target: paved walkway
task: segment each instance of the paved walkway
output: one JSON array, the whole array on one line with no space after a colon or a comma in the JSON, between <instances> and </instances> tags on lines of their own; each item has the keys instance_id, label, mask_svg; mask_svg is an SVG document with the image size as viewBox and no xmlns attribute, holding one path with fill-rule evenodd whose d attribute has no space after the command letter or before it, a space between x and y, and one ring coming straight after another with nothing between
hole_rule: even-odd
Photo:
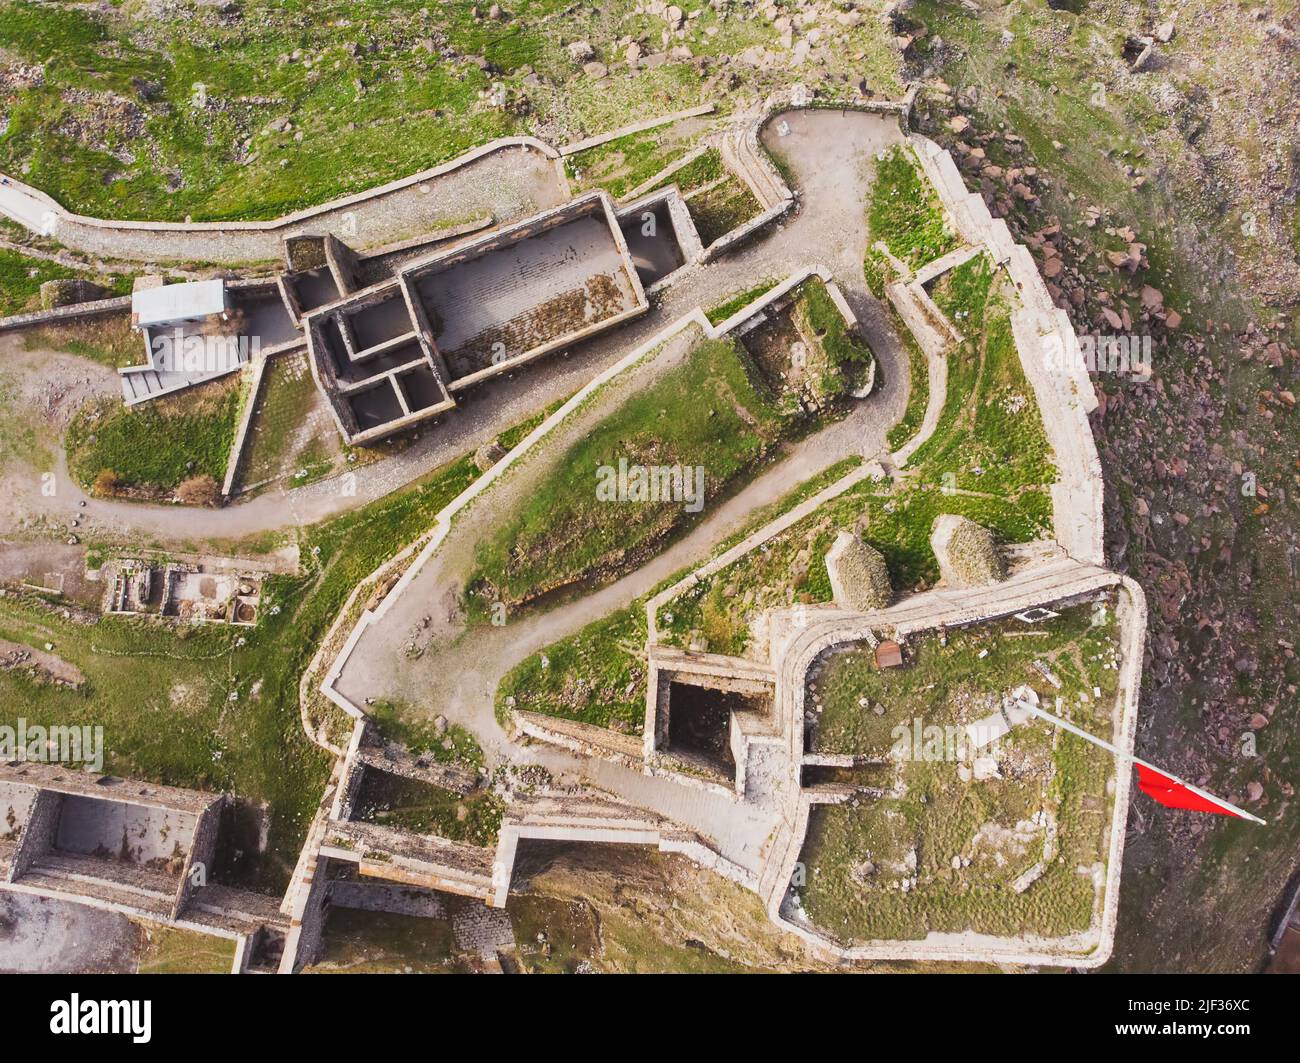
<instances>
[{"instance_id":1,"label":"paved walkway","mask_svg":"<svg viewBox=\"0 0 1300 1063\"><path fill-rule=\"evenodd\" d=\"M488 214L503 224L564 202L568 193L554 161L537 146L520 145L501 148L440 174L443 167L270 222L188 224L113 221L74 215L47 197L16 182L0 185L0 212L38 233L53 237L65 247L92 255L142 262L198 262L237 266L282 259L281 238L292 234L332 232L356 248L370 248L402 240Z\"/></svg>"}]
</instances>

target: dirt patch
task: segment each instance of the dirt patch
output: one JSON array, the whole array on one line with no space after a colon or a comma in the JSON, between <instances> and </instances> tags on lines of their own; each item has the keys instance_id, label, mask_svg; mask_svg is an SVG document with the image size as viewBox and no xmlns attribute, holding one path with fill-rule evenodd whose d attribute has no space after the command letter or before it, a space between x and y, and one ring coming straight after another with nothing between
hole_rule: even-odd
<instances>
[{"instance_id":1,"label":"dirt patch","mask_svg":"<svg viewBox=\"0 0 1300 1063\"><path fill-rule=\"evenodd\" d=\"M22 672L39 682L46 682L74 688L80 687L85 681L85 675L75 666L52 653L5 640L0 638L0 670Z\"/></svg>"},{"instance_id":2,"label":"dirt patch","mask_svg":"<svg viewBox=\"0 0 1300 1063\"><path fill-rule=\"evenodd\" d=\"M129 973L135 970L135 957L141 946L141 928L122 915L66 902L20 894L0 893L0 971L23 973Z\"/></svg>"},{"instance_id":3,"label":"dirt patch","mask_svg":"<svg viewBox=\"0 0 1300 1063\"><path fill-rule=\"evenodd\" d=\"M499 363L501 359L497 352L505 352L505 358L515 358L545 344L572 334L615 315L628 307L622 288L611 276L600 274L589 279L584 286L567 291L544 304L533 308L498 327L481 333L459 349L444 353L453 378L457 379Z\"/></svg>"}]
</instances>

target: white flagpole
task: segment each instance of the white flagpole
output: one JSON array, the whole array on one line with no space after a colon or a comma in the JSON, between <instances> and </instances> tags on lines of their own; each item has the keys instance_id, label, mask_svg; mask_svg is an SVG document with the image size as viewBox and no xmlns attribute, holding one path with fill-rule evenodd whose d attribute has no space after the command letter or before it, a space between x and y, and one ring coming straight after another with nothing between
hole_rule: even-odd
<instances>
[{"instance_id":1,"label":"white flagpole","mask_svg":"<svg viewBox=\"0 0 1300 1063\"><path fill-rule=\"evenodd\" d=\"M1021 698L1017 698L1015 703L1018 707L1095 745L1108 751L1121 760L1144 766L1177 783L1203 798L1231 812L1238 817L1266 826L1266 821L1227 801L1209 793L1169 772L1135 756L1123 752L1113 745L1085 731L1072 723Z\"/></svg>"}]
</instances>

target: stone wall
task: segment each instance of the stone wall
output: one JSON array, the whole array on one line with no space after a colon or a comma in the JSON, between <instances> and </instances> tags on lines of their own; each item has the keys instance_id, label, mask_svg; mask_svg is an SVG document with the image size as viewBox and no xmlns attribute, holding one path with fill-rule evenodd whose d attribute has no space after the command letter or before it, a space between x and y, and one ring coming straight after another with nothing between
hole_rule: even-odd
<instances>
[{"instance_id":1,"label":"stone wall","mask_svg":"<svg viewBox=\"0 0 1300 1063\"><path fill-rule=\"evenodd\" d=\"M981 195L969 192L951 155L926 137L908 134L925 175L935 189L957 233L969 244L986 247L996 262L1004 266L1021 302L1012 315L1013 334L1024 371L1035 393L1046 434L1056 456L1059 478L1052 491L1056 537L1068 554L1085 563L1104 564L1103 527L1103 478L1088 415L1097 405L1096 394L1081 357L1078 342L1067 313L1054 305L1030 252L1014 240L1004 220L994 218Z\"/></svg>"}]
</instances>

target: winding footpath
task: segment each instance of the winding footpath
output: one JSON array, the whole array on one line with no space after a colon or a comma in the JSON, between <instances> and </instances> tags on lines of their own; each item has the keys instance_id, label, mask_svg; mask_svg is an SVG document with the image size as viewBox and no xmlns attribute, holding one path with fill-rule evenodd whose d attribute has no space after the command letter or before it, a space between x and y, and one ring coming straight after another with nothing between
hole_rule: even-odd
<instances>
[{"instance_id":1,"label":"winding footpath","mask_svg":"<svg viewBox=\"0 0 1300 1063\"><path fill-rule=\"evenodd\" d=\"M479 542L500 515L519 503L536 482L540 470L528 464L520 476L507 475L451 525L451 530L387 610L360 634L333 686L356 707L381 697L413 701L428 715L440 714L474 732L492 762L540 763L558 776L584 780L718 842L731 862L756 873L780 813L775 794L771 804L742 803L612 762L581 757L548 745L519 746L500 728L492 709L499 681L519 660L640 598L678 571L703 562L760 511L843 458L885 459L887 430L900 419L907 401L907 355L883 310L866 289L862 265L868 241L865 212L872 155L900 138L896 122L864 114L810 111L783 116L783 137L771 123L764 134L789 165L805 198L801 212L761 240L700 270L668 289L652 314L601 343L613 356L650 340L670 322L767 277L784 277L814 255L833 275L878 357L881 385L844 418L787 448L785 455L734 495L708 510L705 519L651 561L621 579L579 599L504 625L467 627L457 606ZM630 388L639 388L681 354L670 343L650 361L626 370L542 443L553 460L566 449L566 441L617 408Z\"/></svg>"}]
</instances>

